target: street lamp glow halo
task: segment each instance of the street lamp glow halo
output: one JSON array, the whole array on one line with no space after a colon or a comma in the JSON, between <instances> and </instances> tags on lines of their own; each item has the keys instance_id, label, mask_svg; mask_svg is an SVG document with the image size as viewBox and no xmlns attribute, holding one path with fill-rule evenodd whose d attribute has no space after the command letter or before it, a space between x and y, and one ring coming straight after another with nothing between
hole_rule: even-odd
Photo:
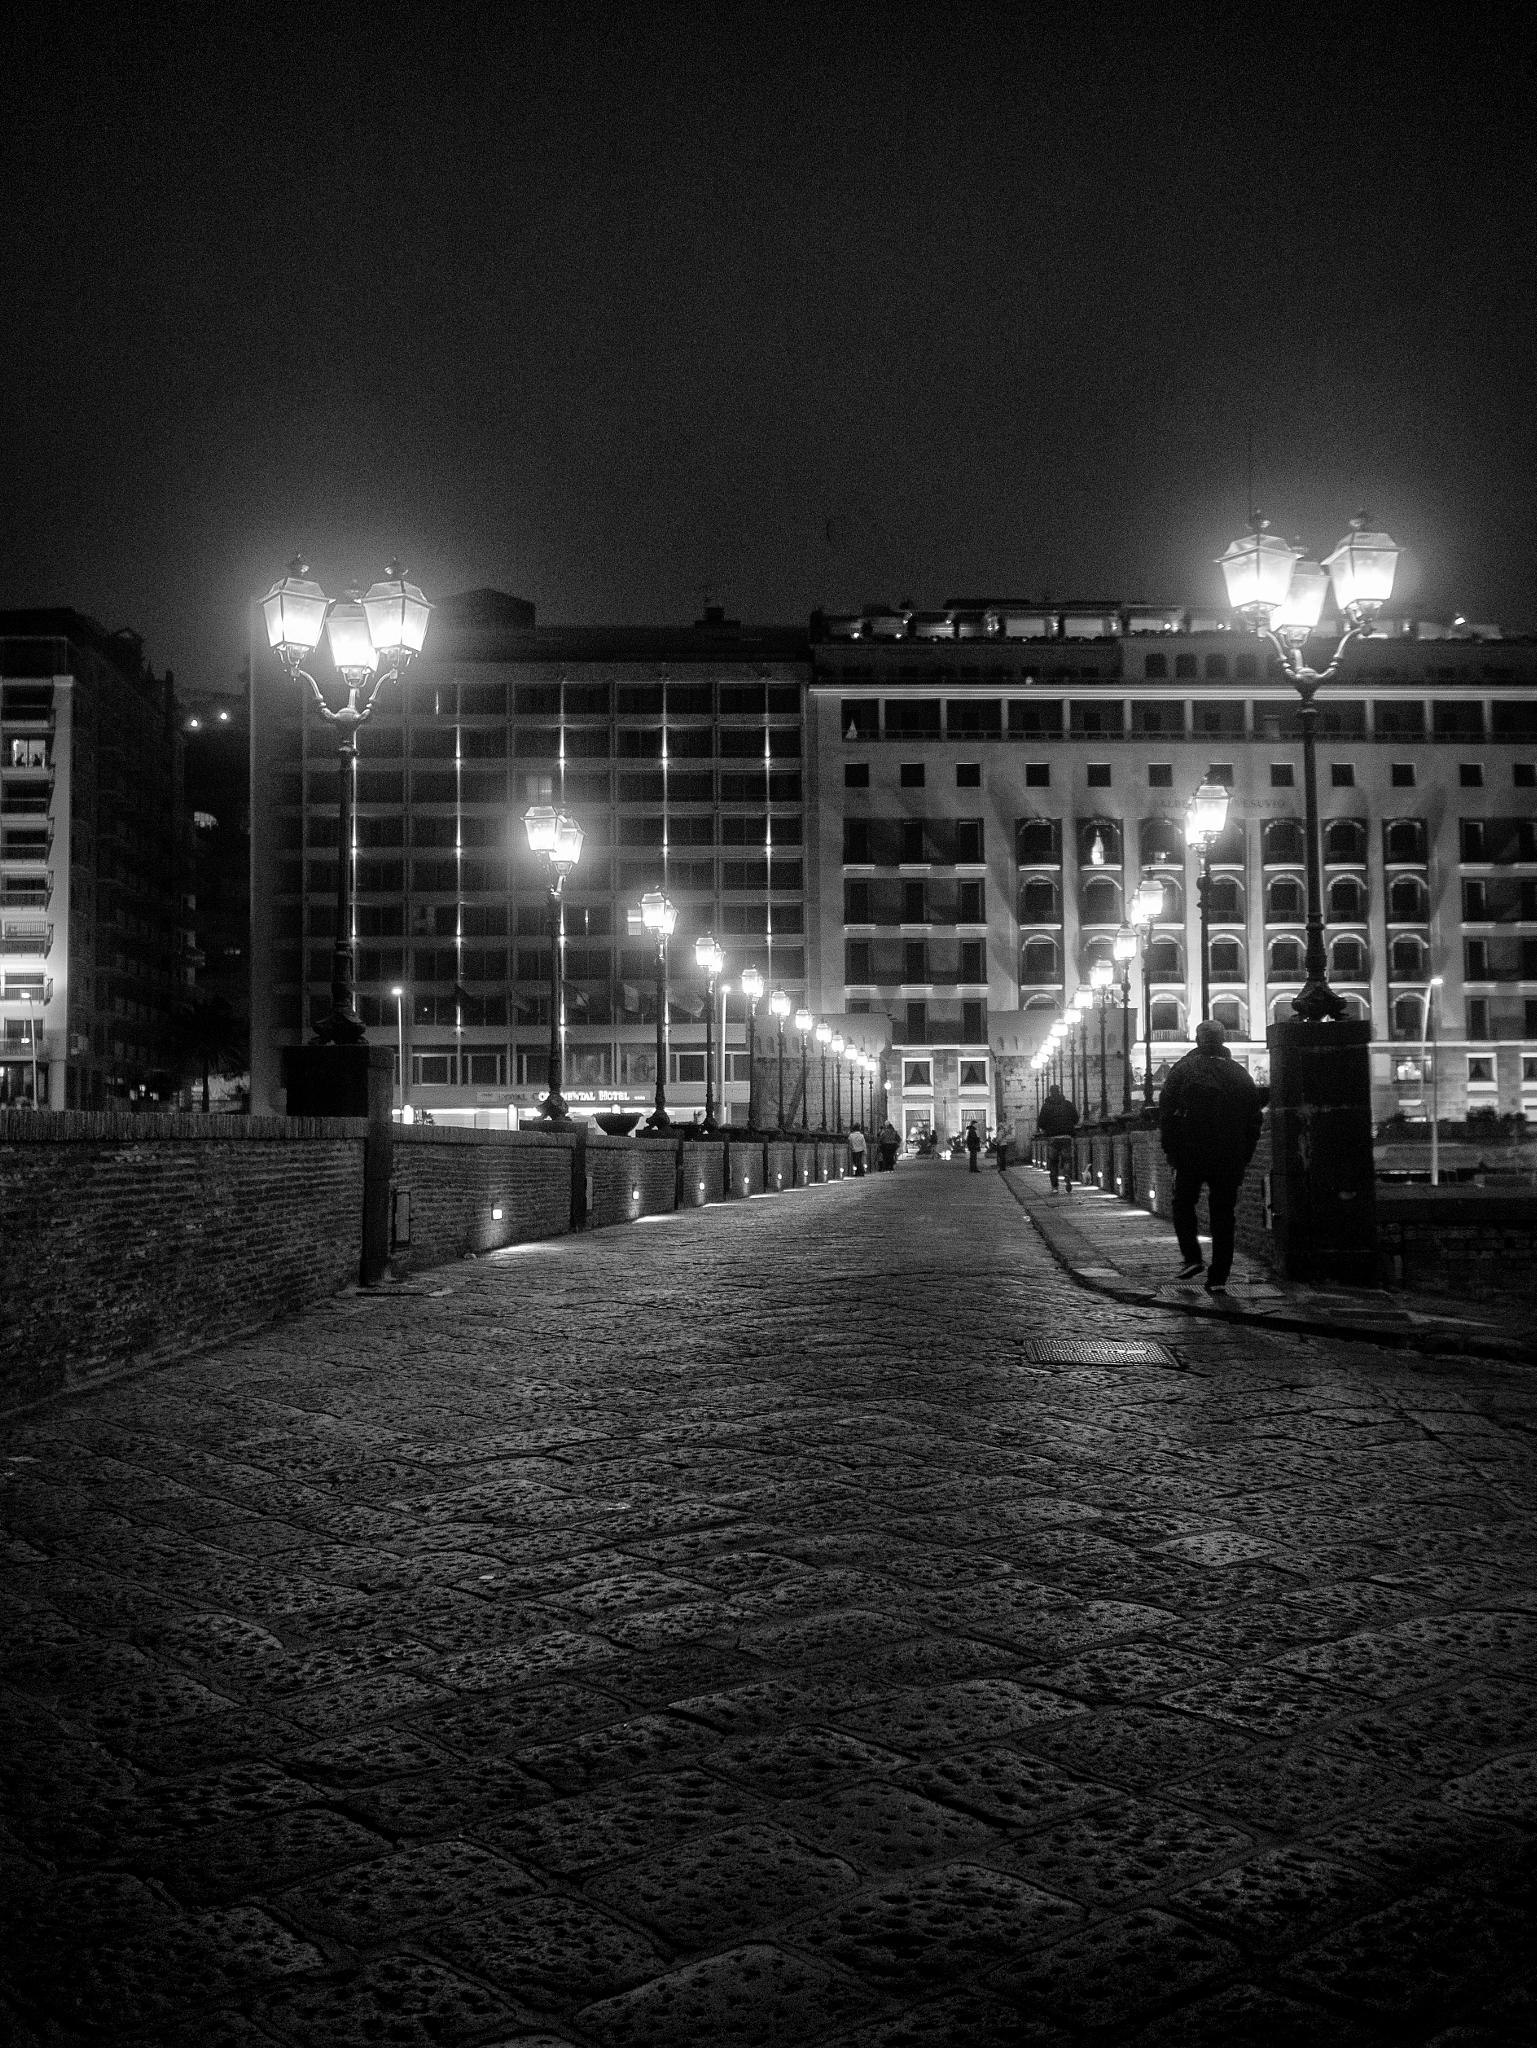
<instances>
[{"instance_id":1,"label":"street lamp glow halo","mask_svg":"<svg viewBox=\"0 0 1537 2048\"><path fill-rule=\"evenodd\" d=\"M809 1010L802 1008L796 1011L794 1022L796 1030L803 1035L809 1034L813 1030L814 1020Z\"/></svg>"},{"instance_id":2,"label":"street lamp glow halo","mask_svg":"<svg viewBox=\"0 0 1537 2048\"><path fill-rule=\"evenodd\" d=\"M676 906L659 890L645 892L641 900L642 917L646 928L666 938L671 936L675 928L677 916Z\"/></svg>"},{"instance_id":3,"label":"street lamp glow halo","mask_svg":"<svg viewBox=\"0 0 1537 2048\"><path fill-rule=\"evenodd\" d=\"M743 971L740 980L742 994L751 1003L755 1003L761 999L764 987L762 973L755 967L749 967Z\"/></svg>"},{"instance_id":4,"label":"street lamp glow halo","mask_svg":"<svg viewBox=\"0 0 1537 2048\"><path fill-rule=\"evenodd\" d=\"M294 662L316 649L324 630L328 601L321 586L309 578L309 563L298 554L291 561L284 576L277 580L261 602L270 645L285 661Z\"/></svg>"},{"instance_id":5,"label":"street lamp glow halo","mask_svg":"<svg viewBox=\"0 0 1537 2048\"><path fill-rule=\"evenodd\" d=\"M1133 897L1131 921L1134 925L1149 926L1160 918L1164 910L1165 892L1162 884L1149 878L1144 880L1139 886Z\"/></svg>"},{"instance_id":6,"label":"street lamp glow halo","mask_svg":"<svg viewBox=\"0 0 1537 2048\"><path fill-rule=\"evenodd\" d=\"M1333 582L1336 601L1348 616L1368 618L1375 615L1391 596L1400 549L1387 533L1370 529L1365 512L1352 519L1350 530L1323 564Z\"/></svg>"},{"instance_id":7,"label":"street lamp glow halo","mask_svg":"<svg viewBox=\"0 0 1537 2048\"><path fill-rule=\"evenodd\" d=\"M831 1043L833 1035L831 1026L825 1022L821 1022L816 1027L815 1035L819 1044L825 1047Z\"/></svg>"},{"instance_id":8,"label":"street lamp glow halo","mask_svg":"<svg viewBox=\"0 0 1537 2048\"><path fill-rule=\"evenodd\" d=\"M432 609L420 588L407 580L403 565L394 560L386 566L385 578L373 584L361 600L370 636L376 654L394 668L404 667L422 650Z\"/></svg>"},{"instance_id":9,"label":"street lamp glow halo","mask_svg":"<svg viewBox=\"0 0 1537 2048\"><path fill-rule=\"evenodd\" d=\"M1286 595L1270 617L1271 629L1294 645L1304 644L1319 624L1327 594L1330 580L1327 570L1315 560L1298 558Z\"/></svg>"},{"instance_id":10,"label":"street lamp glow halo","mask_svg":"<svg viewBox=\"0 0 1537 2048\"><path fill-rule=\"evenodd\" d=\"M1132 924L1128 922L1119 927L1113 939L1113 956L1115 960L1125 962L1135 957L1138 949L1138 941L1137 934Z\"/></svg>"},{"instance_id":11,"label":"street lamp glow halo","mask_svg":"<svg viewBox=\"0 0 1537 2048\"><path fill-rule=\"evenodd\" d=\"M831 1041L831 1049L835 1056L841 1056L845 1049L845 1040L841 1034L834 1034Z\"/></svg>"},{"instance_id":12,"label":"street lamp glow halo","mask_svg":"<svg viewBox=\"0 0 1537 2048\"><path fill-rule=\"evenodd\" d=\"M350 684L359 684L374 672L379 660L369 629L369 623L356 585L351 585L343 598L332 603L326 616L325 631L328 647L337 672Z\"/></svg>"},{"instance_id":13,"label":"street lamp glow halo","mask_svg":"<svg viewBox=\"0 0 1537 2048\"><path fill-rule=\"evenodd\" d=\"M1186 811L1186 838L1192 845L1218 838L1225 828L1231 796L1225 785L1208 780L1199 785Z\"/></svg>"},{"instance_id":14,"label":"street lamp glow halo","mask_svg":"<svg viewBox=\"0 0 1537 2048\"><path fill-rule=\"evenodd\" d=\"M1093 990L1088 984L1081 984L1073 996L1073 1005L1080 1013L1090 1007L1093 1001Z\"/></svg>"},{"instance_id":15,"label":"street lamp glow halo","mask_svg":"<svg viewBox=\"0 0 1537 2048\"><path fill-rule=\"evenodd\" d=\"M1111 960L1107 958L1100 958L1093 963L1090 975L1091 986L1101 990L1108 987L1114 979L1114 970Z\"/></svg>"},{"instance_id":16,"label":"street lamp glow halo","mask_svg":"<svg viewBox=\"0 0 1537 2048\"><path fill-rule=\"evenodd\" d=\"M1268 622L1275 609L1284 601L1301 551L1268 530L1268 523L1255 518L1246 534L1231 543L1218 562L1226 583L1229 606L1255 622Z\"/></svg>"},{"instance_id":17,"label":"street lamp glow halo","mask_svg":"<svg viewBox=\"0 0 1537 2048\"><path fill-rule=\"evenodd\" d=\"M777 988L771 993L769 1005L772 1016L782 1020L789 1015L791 1007L790 998L784 990Z\"/></svg>"},{"instance_id":18,"label":"street lamp glow halo","mask_svg":"<svg viewBox=\"0 0 1537 2048\"><path fill-rule=\"evenodd\" d=\"M523 820L530 850L536 854L552 855L555 848L559 815L553 806L537 805L531 807L525 812Z\"/></svg>"}]
</instances>

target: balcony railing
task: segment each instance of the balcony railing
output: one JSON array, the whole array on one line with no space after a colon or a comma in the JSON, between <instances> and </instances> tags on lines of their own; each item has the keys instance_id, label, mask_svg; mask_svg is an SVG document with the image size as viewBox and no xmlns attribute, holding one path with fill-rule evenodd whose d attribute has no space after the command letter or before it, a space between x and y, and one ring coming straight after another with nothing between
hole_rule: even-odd
<instances>
[{"instance_id":1,"label":"balcony railing","mask_svg":"<svg viewBox=\"0 0 1537 2048\"><path fill-rule=\"evenodd\" d=\"M54 932L52 924L40 919L34 920L4 914L0 919L0 955L8 957L22 956L47 957L51 951Z\"/></svg>"}]
</instances>

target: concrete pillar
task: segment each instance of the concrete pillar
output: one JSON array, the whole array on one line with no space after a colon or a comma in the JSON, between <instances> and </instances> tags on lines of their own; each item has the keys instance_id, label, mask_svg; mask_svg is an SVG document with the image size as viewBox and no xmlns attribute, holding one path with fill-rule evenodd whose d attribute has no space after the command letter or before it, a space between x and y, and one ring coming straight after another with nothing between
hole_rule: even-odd
<instances>
[{"instance_id":1,"label":"concrete pillar","mask_svg":"<svg viewBox=\"0 0 1537 2048\"><path fill-rule=\"evenodd\" d=\"M1319 1283L1374 1285L1377 1277L1371 1103L1370 1024L1363 1021L1311 1022L1295 1019L1269 1026L1267 1039L1271 1057L1272 1201L1281 1269L1287 1277Z\"/></svg>"}]
</instances>

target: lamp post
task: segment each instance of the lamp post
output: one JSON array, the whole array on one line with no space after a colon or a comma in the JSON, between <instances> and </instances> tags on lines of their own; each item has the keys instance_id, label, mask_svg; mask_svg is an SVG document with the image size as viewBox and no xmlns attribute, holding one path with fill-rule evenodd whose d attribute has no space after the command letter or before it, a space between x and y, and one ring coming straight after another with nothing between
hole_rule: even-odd
<instances>
[{"instance_id":1,"label":"lamp post","mask_svg":"<svg viewBox=\"0 0 1537 2048\"><path fill-rule=\"evenodd\" d=\"M1153 927L1164 909L1165 899L1162 883L1147 878L1139 886L1132 899L1129 920L1137 934L1143 957L1144 1063L1144 1104L1151 1109L1153 1094L1150 950Z\"/></svg>"},{"instance_id":2,"label":"lamp post","mask_svg":"<svg viewBox=\"0 0 1537 2048\"><path fill-rule=\"evenodd\" d=\"M817 1025L815 1035L821 1050L821 1120L819 1128L825 1133L829 1128L827 1117L827 1050L833 1035L831 1026L824 1021Z\"/></svg>"},{"instance_id":3,"label":"lamp post","mask_svg":"<svg viewBox=\"0 0 1537 2048\"><path fill-rule=\"evenodd\" d=\"M1090 1112L1089 1093L1089 1063L1087 1021L1087 1012L1093 1007L1094 997L1093 989L1086 984L1081 984L1073 996L1073 1005L1079 1030L1082 1093L1081 1098L1083 1115L1087 1119Z\"/></svg>"},{"instance_id":4,"label":"lamp post","mask_svg":"<svg viewBox=\"0 0 1537 2048\"><path fill-rule=\"evenodd\" d=\"M835 1033L831 1040L833 1063L835 1134L842 1134L844 1126L842 1117L840 1075L841 1058L845 1048L845 1040L841 1034Z\"/></svg>"},{"instance_id":5,"label":"lamp post","mask_svg":"<svg viewBox=\"0 0 1537 2048\"><path fill-rule=\"evenodd\" d=\"M1268 523L1251 514L1250 531L1230 545L1221 561L1229 602L1254 632L1268 641L1299 695L1303 747L1306 828L1307 940L1304 987L1292 1003L1296 1016L1306 1021L1336 1020L1346 1015L1346 1002L1329 986L1323 933L1316 762L1317 690L1336 676L1350 642L1367 634L1392 591L1400 549L1387 533L1369 530L1364 512L1351 521L1350 531L1323 564L1304 558L1302 551L1269 532ZM1303 651L1320 618L1330 580L1347 624L1326 667L1318 671L1304 664Z\"/></svg>"},{"instance_id":6,"label":"lamp post","mask_svg":"<svg viewBox=\"0 0 1537 2048\"><path fill-rule=\"evenodd\" d=\"M706 1108L701 1130L712 1137L718 1128L714 1107L714 1092L712 1032L716 985L724 963L724 955L713 935L707 933L696 940L695 953L696 963L705 974L707 981L706 1028Z\"/></svg>"},{"instance_id":7,"label":"lamp post","mask_svg":"<svg viewBox=\"0 0 1537 2048\"><path fill-rule=\"evenodd\" d=\"M654 1110L646 1123L646 1128L660 1131L671 1127L665 1103L668 942L676 926L677 909L659 889L642 895L641 909L644 926L656 936L657 1017L656 1022L656 1059L657 1073Z\"/></svg>"},{"instance_id":8,"label":"lamp post","mask_svg":"<svg viewBox=\"0 0 1537 2048\"><path fill-rule=\"evenodd\" d=\"M339 805L337 916L332 958L331 1013L315 1030L316 1043L362 1044L367 1036L355 1008L355 945L352 928L352 812L358 729L369 719L383 683L398 679L422 649L432 608L398 562L390 562L383 578L362 595L354 584L340 600L328 600L318 583L309 580L309 564L298 555L261 601L270 645L294 679L308 683L322 717L338 731ZM348 701L334 710L314 677L302 665L318 645L323 632Z\"/></svg>"},{"instance_id":9,"label":"lamp post","mask_svg":"<svg viewBox=\"0 0 1537 2048\"><path fill-rule=\"evenodd\" d=\"M747 1129L757 1129L757 1079L755 1049L755 1020L757 1006L763 995L764 984L761 972L754 966L744 970L740 980L741 991L748 1006L749 1095Z\"/></svg>"},{"instance_id":10,"label":"lamp post","mask_svg":"<svg viewBox=\"0 0 1537 2048\"><path fill-rule=\"evenodd\" d=\"M1100 1117L1102 1122L1108 1121L1106 1015L1111 985L1114 979L1114 970L1111 960L1100 959L1095 961L1091 970L1091 984L1096 994L1100 1028Z\"/></svg>"},{"instance_id":11,"label":"lamp post","mask_svg":"<svg viewBox=\"0 0 1537 2048\"><path fill-rule=\"evenodd\" d=\"M1113 958L1121 964L1120 990L1123 1031L1122 1061L1123 1067L1123 1092L1122 1115L1129 1118L1131 1111L1131 1045L1129 1015L1130 999L1129 995L1130 965L1138 950L1138 937L1135 929L1128 921L1117 930L1113 943Z\"/></svg>"},{"instance_id":12,"label":"lamp post","mask_svg":"<svg viewBox=\"0 0 1537 2048\"><path fill-rule=\"evenodd\" d=\"M1200 862L1198 885L1201 945L1200 979L1201 1021L1208 1021L1210 1013L1209 931L1210 927L1210 858L1212 846L1225 828L1231 794L1224 785L1208 780L1199 785L1186 809L1185 828L1187 842L1197 849Z\"/></svg>"},{"instance_id":13,"label":"lamp post","mask_svg":"<svg viewBox=\"0 0 1537 2048\"><path fill-rule=\"evenodd\" d=\"M551 1129L569 1129L573 1126L563 1094L563 1042L560 1029L560 968L561 896L565 876L579 863L585 832L571 816L548 806L531 806L522 818L530 850L541 861L548 894L550 937L549 1019L547 1094L539 1116Z\"/></svg>"},{"instance_id":14,"label":"lamp post","mask_svg":"<svg viewBox=\"0 0 1537 2048\"><path fill-rule=\"evenodd\" d=\"M809 1129L808 1053L810 1037L814 1027L814 1020L808 1009L801 1007L795 1014L795 1026L801 1041L801 1127L804 1132Z\"/></svg>"},{"instance_id":15,"label":"lamp post","mask_svg":"<svg viewBox=\"0 0 1537 2048\"><path fill-rule=\"evenodd\" d=\"M777 1129L782 1133L786 1128L784 1093L784 1022L790 1011L790 999L783 989L775 989L770 996L769 1008L777 1023L777 1064L778 1088Z\"/></svg>"},{"instance_id":16,"label":"lamp post","mask_svg":"<svg viewBox=\"0 0 1537 2048\"><path fill-rule=\"evenodd\" d=\"M1443 976L1433 976L1428 983L1423 1004L1420 1069L1422 1097L1425 1101L1427 1072L1430 1078L1430 1093L1427 1106L1430 1113L1431 1152L1431 1186L1439 1186L1438 1075L1438 1063L1433 1011L1435 992L1443 986ZM1427 1058L1434 1064L1427 1065Z\"/></svg>"},{"instance_id":17,"label":"lamp post","mask_svg":"<svg viewBox=\"0 0 1537 2048\"><path fill-rule=\"evenodd\" d=\"M407 1070L403 1011L404 987L396 984L390 991L397 1004L398 1055L400 1075L400 1114L403 1125L412 1120L408 1115Z\"/></svg>"}]
</instances>

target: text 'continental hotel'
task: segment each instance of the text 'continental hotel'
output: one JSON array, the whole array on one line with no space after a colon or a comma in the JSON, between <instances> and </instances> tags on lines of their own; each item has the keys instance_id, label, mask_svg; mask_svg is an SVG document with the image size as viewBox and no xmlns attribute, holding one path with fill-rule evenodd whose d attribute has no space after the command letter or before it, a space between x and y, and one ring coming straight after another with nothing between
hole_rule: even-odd
<instances>
[{"instance_id":1,"label":"text 'continental hotel'","mask_svg":"<svg viewBox=\"0 0 1537 2048\"><path fill-rule=\"evenodd\" d=\"M1131 1059L1141 1082L1145 968L1155 1077L1190 1045L1200 1010L1200 922L1184 807L1203 780L1231 789L1227 829L1212 851L1209 970L1212 1006L1239 1058L1266 1078L1265 1032L1303 984L1304 833L1297 697L1263 646L1219 617L1145 607L955 600L939 610L813 615L808 629L743 627L713 609L693 628L539 628L527 604L485 591L440 606L425 655L361 734L353 846L360 1009L378 1039L400 1036L412 1102L441 1119L497 1121L534 1107L545 1085L549 973L545 893L519 824L527 804L554 800L578 816L588 841L566 893L560 981L569 1093L577 1110L650 1099L656 1064L652 950L632 918L644 890L661 886L679 906L667 1006L669 1102L684 1116L704 1102L704 995L692 940L713 930L735 978L746 965L885 1058L892 1121L949 1132L1029 1107L1028 1057L1111 944L1143 879L1161 884L1162 910L1130 975ZM1439 976L1440 1113L1537 1111L1537 643L1502 639L1495 628L1383 619L1319 697L1323 885L1330 981L1373 1028L1374 1113L1423 1113L1419 1052L1430 977ZM278 664L258 647L252 669L253 1108L282 1107L279 1055L327 1005L338 859L334 745ZM739 997L726 1006L728 1111L746 1116L745 1022ZM1119 1002L1109 1018L1109 1106L1122 1098Z\"/></svg>"}]
</instances>

